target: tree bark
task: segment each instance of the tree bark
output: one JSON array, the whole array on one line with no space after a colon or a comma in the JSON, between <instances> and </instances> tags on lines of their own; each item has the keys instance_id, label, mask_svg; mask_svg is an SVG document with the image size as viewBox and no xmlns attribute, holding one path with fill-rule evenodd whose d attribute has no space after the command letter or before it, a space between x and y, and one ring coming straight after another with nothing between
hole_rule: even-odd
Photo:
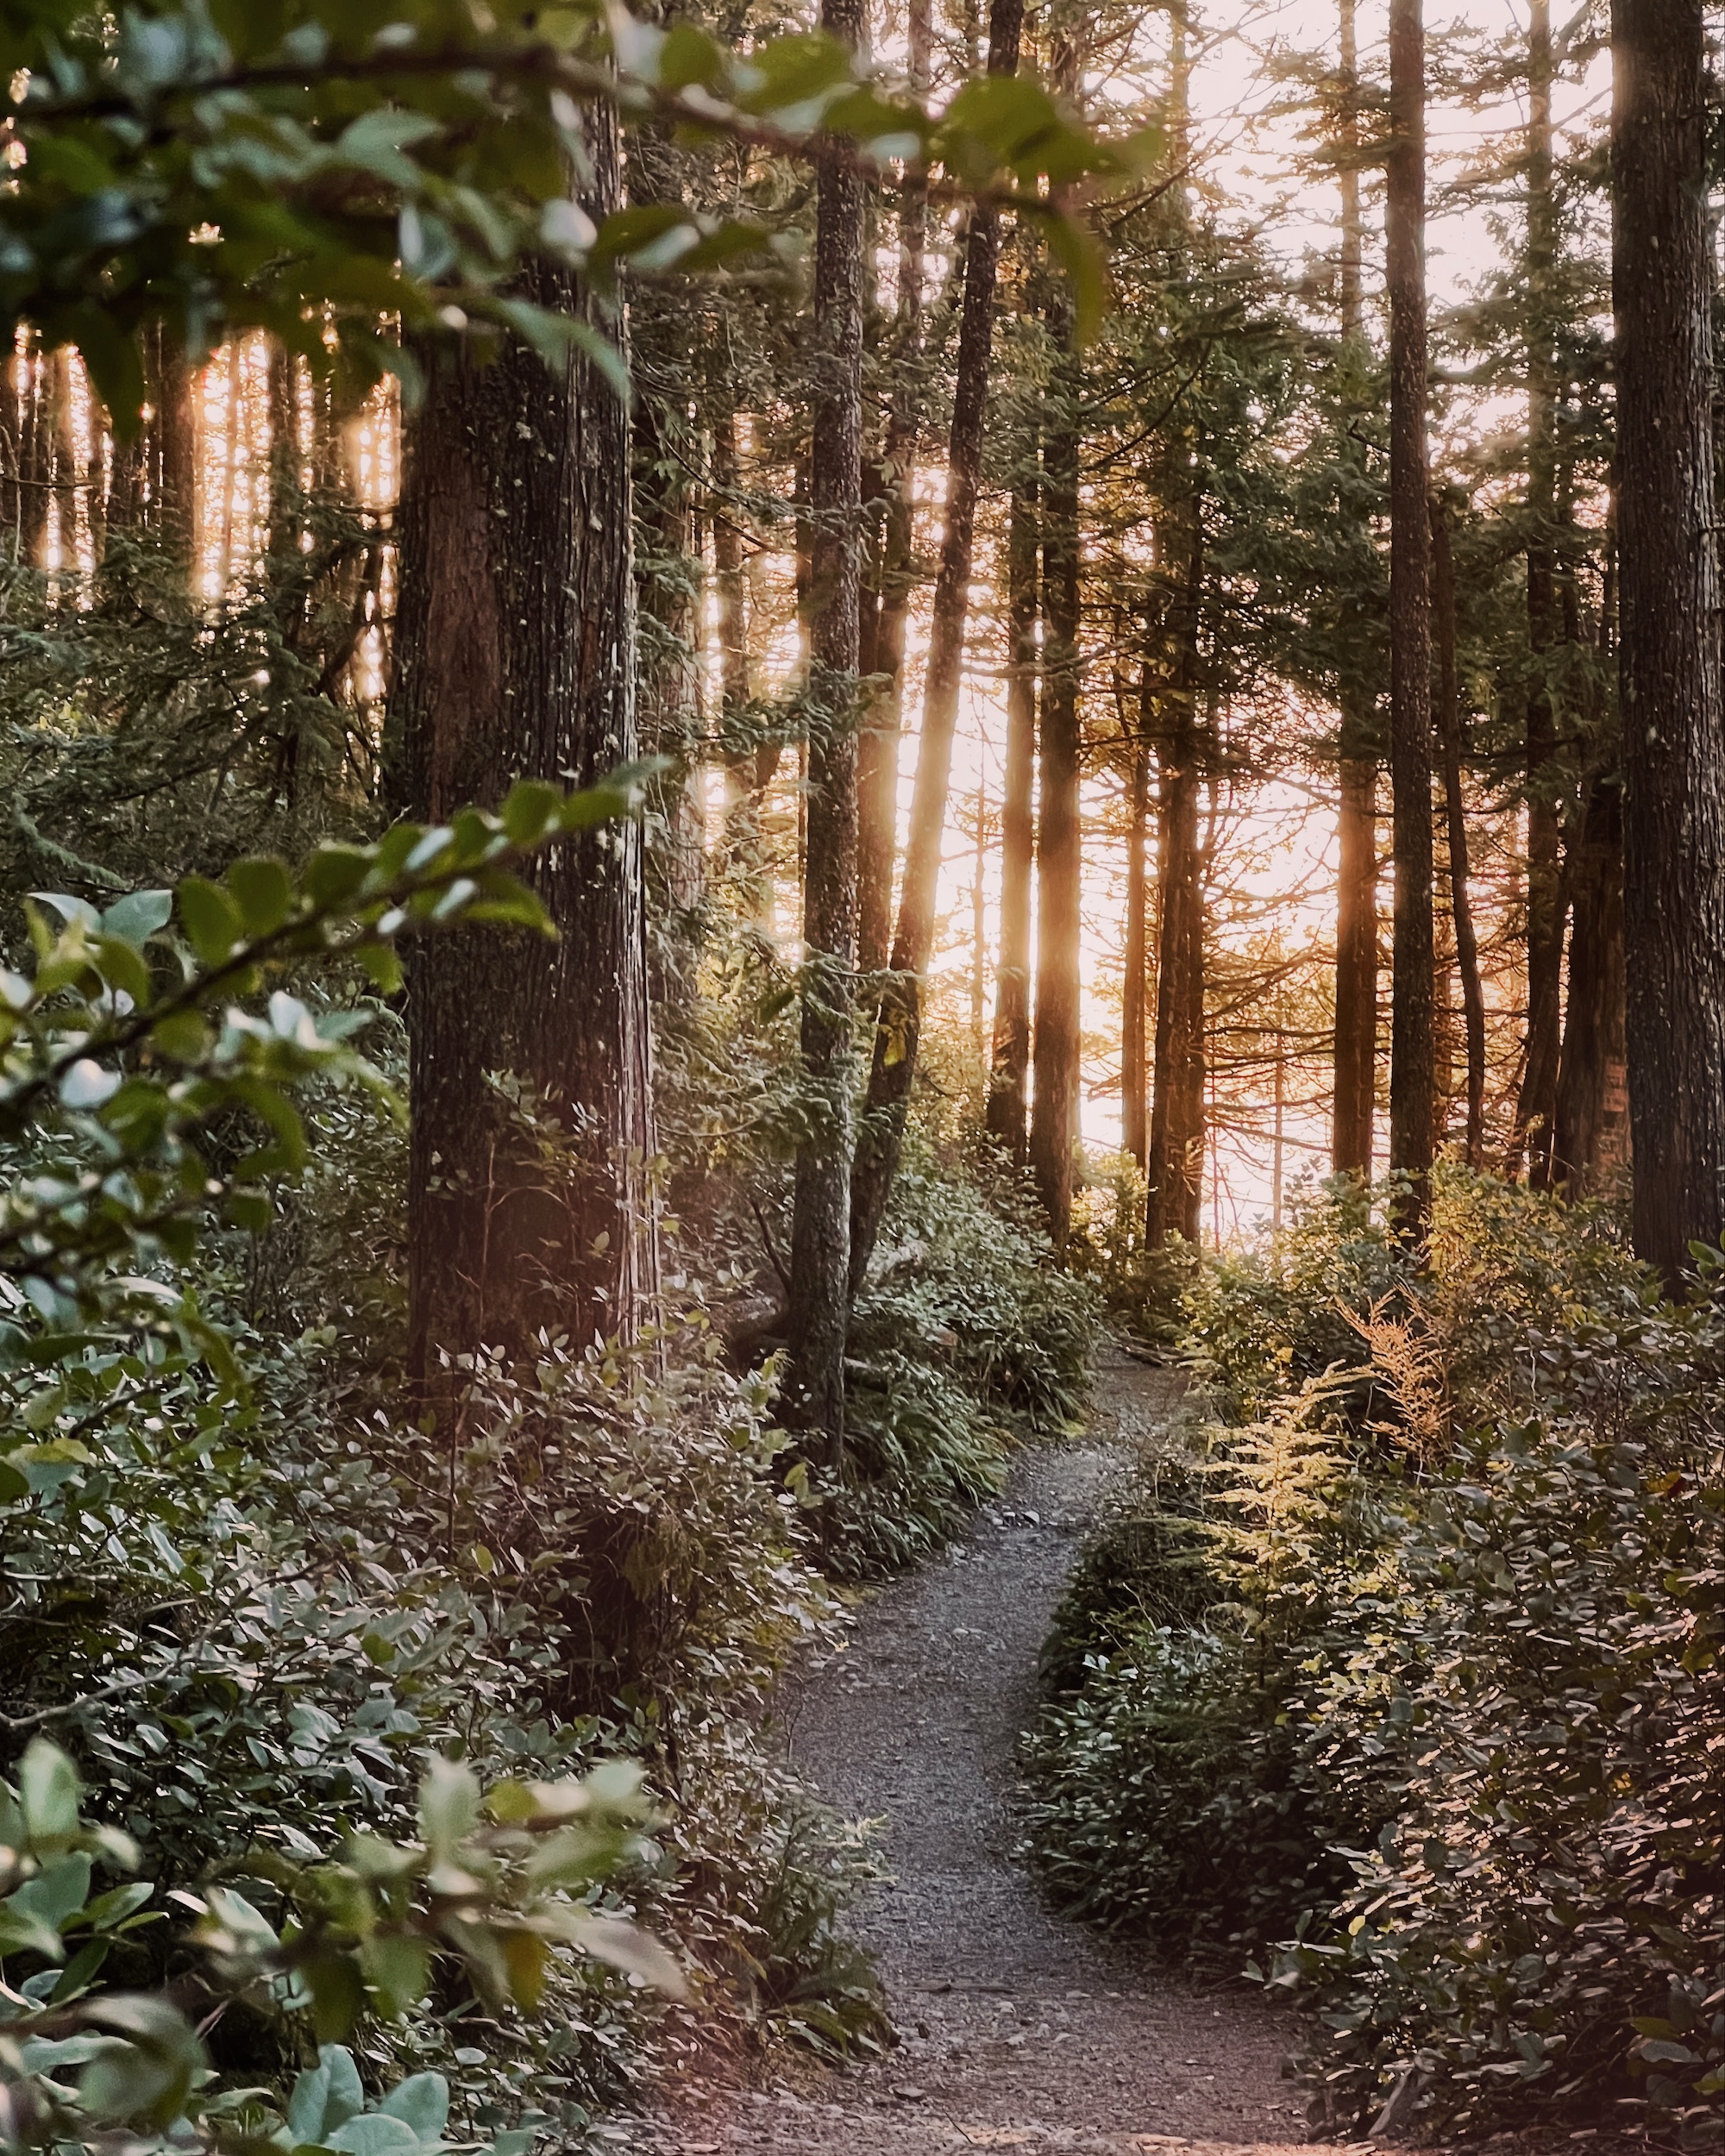
<instances>
[{"instance_id":1,"label":"tree bark","mask_svg":"<svg viewBox=\"0 0 1725 2156\"><path fill-rule=\"evenodd\" d=\"M1081 888L1079 656L1080 592L1078 390L1071 354L1071 305L1063 292L1051 310L1057 343L1067 354L1057 373L1045 420L1042 559L1044 642L1040 724L1040 775L1037 856L1038 896L1032 1103L1027 1158L1047 1225L1057 1249L1063 1249L1069 1232L1073 1176L1073 1131L1079 1092L1081 993Z\"/></svg>"},{"instance_id":2,"label":"tree bark","mask_svg":"<svg viewBox=\"0 0 1725 2156\"><path fill-rule=\"evenodd\" d=\"M1435 1101L1429 518L1427 445L1427 352L1424 250L1425 183L1425 61L1421 0L1390 0L1390 118L1386 217L1390 332L1391 539L1391 766L1395 888L1389 1167L1406 1179L1396 1205L1397 1232L1412 1244L1422 1241L1428 1212Z\"/></svg>"},{"instance_id":3,"label":"tree bark","mask_svg":"<svg viewBox=\"0 0 1725 2156\"><path fill-rule=\"evenodd\" d=\"M1026 1165L1028 1088L1031 1048L1031 936L1038 689L1036 625L1039 606L1036 486L1033 473L1012 492L1008 537L1008 625L1011 642L1001 824L1001 881L1000 944L987 1130L1015 1169ZM1026 453L1033 462L1038 449L1033 441Z\"/></svg>"},{"instance_id":4,"label":"tree bark","mask_svg":"<svg viewBox=\"0 0 1725 2156\"><path fill-rule=\"evenodd\" d=\"M1198 718L1198 643L1204 563L1201 509L1195 498L1176 505L1189 555L1170 610L1173 671L1162 699L1167 718L1159 730L1160 787L1159 914L1154 1081L1147 1155L1145 1239L1150 1249L1162 1249L1175 1236L1195 1244L1201 1233L1205 1139L1206 981L1203 864L1198 821L1205 761Z\"/></svg>"},{"instance_id":5,"label":"tree bark","mask_svg":"<svg viewBox=\"0 0 1725 2156\"><path fill-rule=\"evenodd\" d=\"M1606 768L1592 772L1584 793L1578 829L1571 856L1572 907L1566 1017L1557 1094L1553 1180L1573 1199L1608 1188L1628 1156L1628 1091L1625 1062L1625 993L1622 790L1617 771Z\"/></svg>"},{"instance_id":6,"label":"tree bark","mask_svg":"<svg viewBox=\"0 0 1725 2156\"><path fill-rule=\"evenodd\" d=\"M925 273L927 197L922 185L907 180L900 195L897 321L894 350L894 370L880 477L886 510L868 668L877 679L858 744L859 864L858 967L862 975L878 974L888 964L896 847L906 624L914 582L913 481L915 453L921 426L923 337L922 289ZM907 24L909 87L913 97L926 97L933 47L929 0L910 0Z\"/></svg>"},{"instance_id":7,"label":"tree bark","mask_svg":"<svg viewBox=\"0 0 1725 2156\"><path fill-rule=\"evenodd\" d=\"M803 921L804 964L800 1045L812 1129L797 1152L788 1307L786 1413L831 1466L842 1458L852 1193L854 1009L857 890L856 705L860 632L863 187L858 172L830 147L819 154L813 362L815 372L810 492L810 694ZM822 28L850 48L861 47L866 26L862 0L822 0Z\"/></svg>"},{"instance_id":8,"label":"tree bark","mask_svg":"<svg viewBox=\"0 0 1725 2156\"><path fill-rule=\"evenodd\" d=\"M411 962L410 1368L417 1387L434 1403L453 1388L439 1363L487 1344L520 1352L542 1326L568 1331L577 1343L632 1331L654 1282L642 1166L651 1149L642 863L638 830L623 824L564 842L537 858L529 876L559 931L556 943L476 927L420 944ZM591 783L637 749L627 417L612 392L584 360L556 371L514 345L484 366L465 350L428 352L428 392L411 428L400 512L400 591L392 718L411 812L436 822L469 801L496 802L518 775ZM618 160L616 125L596 106L588 123L596 216L617 204ZM581 304L567 273L536 265L523 279L527 298L564 309ZM564 1158L547 1166L543 1117L555 1119ZM542 1112L542 1127L529 1128L517 1100Z\"/></svg>"},{"instance_id":9,"label":"tree bark","mask_svg":"<svg viewBox=\"0 0 1725 2156\"><path fill-rule=\"evenodd\" d=\"M1433 566L1433 595L1439 632L1439 738L1442 748L1452 915L1465 1018L1466 1075L1465 1158L1476 1172L1483 1167L1486 1050L1485 1007L1470 892L1468 840L1462 781L1462 724L1457 661L1456 600L1449 522L1442 503L1434 498L1431 510Z\"/></svg>"},{"instance_id":10,"label":"tree bark","mask_svg":"<svg viewBox=\"0 0 1725 2156\"><path fill-rule=\"evenodd\" d=\"M1372 1158L1377 1080L1378 939L1377 902L1377 754L1372 740L1371 711L1345 698L1340 718L1332 1172L1369 1178ZM1363 283L1364 230L1359 178L1359 97L1355 0L1340 0L1340 65L1342 75L1340 325L1344 341L1353 342L1364 335Z\"/></svg>"},{"instance_id":11,"label":"tree bark","mask_svg":"<svg viewBox=\"0 0 1725 2156\"><path fill-rule=\"evenodd\" d=\"M1146 1168L1148 1156L1147 1081L1148 904L1146 848L1150 786L1150 736L1147 723L1153 716L1152 676L1145 665L1138 729L1128 742L1128 813L1122 1027L1122 1145L1141 1170Z\"/></svg>"},{"instance_id":12,"label":"tree bark","mask_svg":"<svg viewBox=\"0 0 1725 2156\"><path fill-rule=\"evenodd\" d=\"M853 1294L861 1288L879 1232L896 1169L918 1062L924 983L933 946L938 880L963 670L988 388L999 249L999 211L991 205L977 205L971 214L949 448L945 523L934 596L926 667L923 720L902 887L887 982L881 993L853 1183L850 1280ZM1023 0L994 0L990 20L988 72L1009 76L1017 71Z\"/></svg>"},{"instance_id":13,"label":"tree bark","mask_svg":"<svg viewBox=\"0 0 1725 2156\"><path fill-rule=\"evenodd\" d=\"M1522 1081L1519 1091L1509 1170L1516 1174L1525 1152L1532 1186L1543 1188L1549 1181L1556 1110L1565 912L1562 891L1559 809L1554 788L1559 729L1552 684L1552 656L1562 639L1557 594L1557 373L1552 283L1556 259L1556 216L1552 186L1552 51L1549 0L1533 0L1530 25L1527 270L1529 466L1526 576L1531 671L1526 702L1527 1021Z\"/></svg>"},{"instance_id":14,"label":"tree bark","mask_svg":"<svg viewBox=\"0 0 1725 2156\"><path fill-rule=\"evenodd\" d=\"M1701 0L1614 0L1614 304L1616 320L1622 706L1623 725L1627 1044L1634 1156L1634 1247L1675 1287L1689 1270L1691 1240L1718 1246L1725 1220L1725 701L1721 682L1720 607L1713 465L1707 179L1708 101Z\"/></svg>"}]
</instances>

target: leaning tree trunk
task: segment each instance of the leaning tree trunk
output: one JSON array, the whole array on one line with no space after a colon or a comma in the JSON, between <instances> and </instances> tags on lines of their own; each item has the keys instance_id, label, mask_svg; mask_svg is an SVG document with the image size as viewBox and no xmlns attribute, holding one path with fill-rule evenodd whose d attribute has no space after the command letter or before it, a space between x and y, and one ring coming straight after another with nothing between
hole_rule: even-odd
<instances>
[{"instance_id":1,"label":"leaning tree trunk","mask_svg":"<svg viewBox=\"0 0 1725 2156\"><path fill-rule=\"evenodd\" d=\"M804 970L800 1043L811 1129L796 1157L789 1296L786 1413L832 1466L842 1458L844 1428L844 1357L848 1321L853 1133L853 1004L857 895L856 700L860 632L863 187L850 161L830 147L819 156L814 336L815 384L810 490L810 698L804 887ZM822 28L852 49L861 45L866 20L862 0L823 0Z\"/></svg>"},{"instance_id":2,"label":"leaning tree trunk","mask_svg":"<svg viewBox=\"0 0 1725 2156\"><path fill-rule=\"evenodd\" d=\"M1721 598L1714 489L1707 156L1708 91L1702 0L1614 0L1614 298L1618 348L1618 467L1628 1085L1633 1131L1634 1247L1675 1286L1689 1269L1691 1241L1718 1246L1725 1224L1725 706L1719 650Z\"/></svg>"},{"instance_id":3,"label":"leaning tree trunk","mask_svg":"<svg viewBox=\"0 0 1725 2156\"><path fill-rule=\"evenodd\" d=\"M1340 716L1332 1171L1370 1178L1376 1100L1378 959L1377 795L1378 763L1370 701L1356 693L1344 697ZM1364 335L1363 280L1364 226L1358 155L1360 146L1355 0L1340 0L1340 58L1342 80L1340 323L1344 342L1353 342Z\"/></svg>"},{"instance_id":4,"label":"leaning tree trunk","mask_svg":"<svg viewBox=\"0 0 1725 2156\"><path fill-rule=\"evenodd\" d=\"M585 1342L633 1330L653 1280L643 1163L650 1149L643 901L639 832L625 824L563 842L536 859L529 875L558 931L555 943L484 928L463 929L415 950L409 983L411 1125L409 1197L410 1363L417 1387L434 1402L451 1388L441 1362L490 1344L520 1352L543 1325ZM486 365L465 350L428 352L428 391L410 429L400 515L400 587L392 718L410 812L436 822L467 802L497 802L518 776L591 783L636 752L627 417L613 392L584 360L556 369L516 345ZM597 213L616 205L617 129L596 111L589 125ZM561 309L581 304L567 274L540 265L525 274L525 297ZM555 1125L560 1158L548 1166L542 1141Z\"/></svg>"},{"instance_id":5,"label":"leaning tree trunk","mask_svg":"<svg viewBox=\"0 0 1725 2156\"><path fill-rule=\"evenodd\" d=\"M888 979L882 989L852 1188L850 1288L859 1290L879 1233L898 1162L917 1067L925 975L932 953L941 855L961 687L988 396L1000 237L999 210L983 204L973 210L969 235L949 452L944 533L934 594L925 676L924 711L902 888ZM988 67L991 75L1012 75L1018 67L1023 0L993 0Z\"/></svg>"},{"instance_id":6,"label":"leaning tree trunk","mask_svg":"<svg viewBox=\"0 0 1725 2156\"><path fill-rule=\"evenodd\" d=\"M1386 220L1390 331L1391 592L1390 595L1392 843L1395 883L1389 1167L1406 1180L1396 1209L1398 1232L1410 1243L1421 1241L1428 1215L1435 1103L1429 516L1427 453L1427 351L1424 251L1425 180L1425 69L1421 0L1390 0L1390 128Z\"/></svg>"},{"instance_id":7,"label":"leaning tree trunk","mask_svg":"<svg viewBox=\"0 0 1725 2156\"><path fill-rule=\"evenodd\" d=\"M1031 1025L1030 1000L1032 893L1034 857L1034 796L1038 699L1036 626L1039 605L1036 521L1035 440L1026 450L1032 468L1013 490L1008 529L1007 607L1010 648L1001 824L1001 876L1000 942L987 1129L1014 1168L1026 1163Z\"/></svg>"}]
</instances>

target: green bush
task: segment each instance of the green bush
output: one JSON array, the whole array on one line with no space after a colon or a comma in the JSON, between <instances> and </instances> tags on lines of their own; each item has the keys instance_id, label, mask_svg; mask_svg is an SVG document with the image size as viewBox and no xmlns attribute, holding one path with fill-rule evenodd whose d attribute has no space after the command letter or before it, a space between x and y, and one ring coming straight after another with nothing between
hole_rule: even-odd
<instances>
[{"instance_id":1,"label":"green bush","mask_svg":"<svg viewBox=\"0 0 1725 2156\"><path fill-rule=\"evenodd\" d=\"M1401 2128L1464 2130L1545 2116L1593 2121L1622 2104L1693 2128L1716 2116L1725 2084L1725 1930L1716 1873L1725 1814L1716 1762L1725 1518L1719 1451L1725 1337L1710 1300L1673 1310L1624 1251L1610 1218L1449 1172L1440 1181L1429 1269L1414 1280L1358 1194L1339 1191L1267 1256L1221 1266L1191 1292L1195 1352L1235 1413L1184 1460L1163 1461L1082 1565L1050 1658L1056 1691L1028 1745L1027 1837L1050 1884L1071 1904L1237 1967L1246 1946L1317 2019L1308 2067L1321 2123L1357 2128L1396 2094Z\"/></svg>"},{"instance_id":2,"label":"green bush","mask_svg":"<svg viewBox=\"0 0 1725 2156\"><path fill-rule=\"evenodd\" d=\"M1045 1236L1013 1214L1010 1201L957 1162L939 1163L927 1140L913 1132L894 1190L880 1250L854 1311L847 1360L848 1457L842 1476L825 1479L824 1554L833 1570L852 1577L898 1569L953 1537L975 1504L1002 1488L1014 1437L1056 1435L1073 1428L1082 1411L1097 1312L1089 1292L1055 1268Z\"/></svg>"}]
</instances>

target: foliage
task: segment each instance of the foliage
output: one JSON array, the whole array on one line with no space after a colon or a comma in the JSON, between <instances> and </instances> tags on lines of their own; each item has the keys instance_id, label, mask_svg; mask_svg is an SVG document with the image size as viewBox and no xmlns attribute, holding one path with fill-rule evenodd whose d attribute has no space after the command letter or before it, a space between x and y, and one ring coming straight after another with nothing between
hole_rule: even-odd
<instances>
[{"instance_id":1,"label":"foliage","mask_svg":"<svg viewBox=\"0 0 1725 2156\"><path fill-rule=\"evenodd\" d=\"M422 2001L442 1959L456 1959L492 2005L538 2006L556 1952L577 1947L677 1990L675 1965L631 1925L594 1913L582 1900L630 1852L637 1811L635 1776L612 1768L577 1784L500 1783L485 1795L466 1767L437 1762L420 1786L417 1841L404 1846L354 1835L335 1862L230 1860L229 1875L260 1876L286 1913L278 1929L242 1892L225 1883L180 1898L198 1917L191 1939L206 1963L205 1994L224 2001L252 1994L275 2013L304 2009L326 2044L349 2034L363 2012L398 2019ZM0 1823L7 1854L0 1936L15 1980L0 1991L0 2076L9 2145L75 2145L125 2128L135 2147L255 2145L260 2132L284 2150L308 2141L325 2125L348 2131L334 2147L371 2156L391 2146L441 2146L449 2092L437 2075L403 2082L363 2128L359 2078L348 2053L325 2050L317 2071L297 2083L285 2122L258 2117L261 2090L213 2092L203 2041L179 2002L167 1995L99 1991L95 1985L114 1945L162 1914L147 1911L155 1886L139 1881L90 1896L94 1861L135 1871L140 1854L122 1832L85 1824L72 1762L40 1737L23 1753L16 1789L0 1784Z\"/></svg>"},{"instance_id":2,"label":"foliage","mask_svg":"<svg viewBox=\"0 0 1725 2156\"><path fill-rule=\"evenodd\" d=\"M525 338L551 358L580 348L625 386L621 360L585 316L535 304L519 278L524 262L549 258L609 291L623 269L691 274L763 248L771 235L750 218L706 219L674 203L634 204L594 222L578 200L590 160L581 109L598 101L698 131L800 149L821 126L856 142L866 154L938 164L962 187L987 187L1000 175L1068 261L1092 317L1101 290L1094 255L1064 212L1039 197L1038 182L1131 173L1140 149L1098 143L1031 82L976 82L937 117L876 86L834 39L781 34L743 55L690 23L665 33L586 0L550 11L514 3L478 15L432 0L331 7L314 0L139 4L94 17L76 0L16 0L0 12L0 78L10 84L3 116L22 154L0 224L0 300L8 328L30 323L47 348L75 342L109 411L129 429L148 396L136 331L166 317L173 342L200 355L231 330L259 326L325 369L324 322L332 310L348 360L365 374L418 373L386 323L423 335L482 325Z\"/></svg>"},{"instance_id":3,"label":"foliage","mask_svg":"<svg viewBox=\"0 0 1725 2156\"><path fill-rule=\"evenodd\" d=\"M1030 1846L1064 1899L1215 1957L1260 1953L1275 1982L1317 2012L1323 2034L1308 2059L1320 2124L1368 2125L1396 2091L1397 2125L1475 2128L1532 2115L1597 2118L1608 2104L1634 2102L1693 2124L1714 2115L1725 2078L1725 1958L1716 1896L1718 1614L1725 1521L1716 1442L1724 1344L1711 1300L1673 1310L1620 1250L1606 1216L1452 1174L1440 1183L1428 1270L1387 1306L1377 1283L1396 1259L1358 1198L1341 1189L1263 1259L1226 1263L1193 1292L1196 1349L1256 1414L1210 1430L1199 1450L1148 1463L1139 1490L1082 1569L1051 1666L1058 1689L1028 1745ZM1339 1323L1355 1337L1358 1363L1288 1388L1335 1339ZM1252 1282L1270 1322L1251 1338Z\"/></svg>"},{"instance_id":4,"label":"foliage","mask_svg":"<svg viewBox=\"0 0 1725 2156\"><path fill-rule=\"evenodd\" d=\"M899 1171L879 1252L854 1309L847 1359L848 1457L843 1477L830 1484L823 1536L828 1563L843 1575L897 1569L952 1537L976 1503L1002 1487L1013 1434L1057 1435L1076 1427L1082 1411L1096 1313L1083 1286L1054 1269L1044 1235L1008 1211L1010 1202L913 1138Z\"/></svg>"}]
</instances>

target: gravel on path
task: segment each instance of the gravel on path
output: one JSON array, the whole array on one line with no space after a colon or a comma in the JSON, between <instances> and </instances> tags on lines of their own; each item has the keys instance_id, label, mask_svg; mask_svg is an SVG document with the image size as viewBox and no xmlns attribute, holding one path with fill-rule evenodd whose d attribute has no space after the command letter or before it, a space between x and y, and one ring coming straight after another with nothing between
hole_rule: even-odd
<instances>
[{"instance_id":1,"label":"gravel on path","mask_svg":"<svg viewBox=\"0 0 1725 2156\"><path fill-rule=\"evenodd\" d=\"M867 1602L847 1648L813 1676L790 1706L792 1757L808 1780L844 1814L885 1821L879 1843L892 1882L872 1890L853 1921L877 1959L901 2041L887 2059L850 2069L791 2072L768 2057L755 2086L736 2065L681 2077L666 2115L631 2144L673 2156L917 2156L968 2148L1270 2154L1304 2142L1304 2102L1279 2070L1293 2034L1287 2018L1240 1990L1206 1988L1048 1910L1012 1854L1015 1740L1034 1709L1037 1658L1081 1538L1135 1438L1164 1420L1179 1397L1176 1380L1110 1349L1100 1358L1092 1431L1086 1442L1026 1450L1002 1497L977 1514L966 1542Z\"/></svg>"}]
</instances>

